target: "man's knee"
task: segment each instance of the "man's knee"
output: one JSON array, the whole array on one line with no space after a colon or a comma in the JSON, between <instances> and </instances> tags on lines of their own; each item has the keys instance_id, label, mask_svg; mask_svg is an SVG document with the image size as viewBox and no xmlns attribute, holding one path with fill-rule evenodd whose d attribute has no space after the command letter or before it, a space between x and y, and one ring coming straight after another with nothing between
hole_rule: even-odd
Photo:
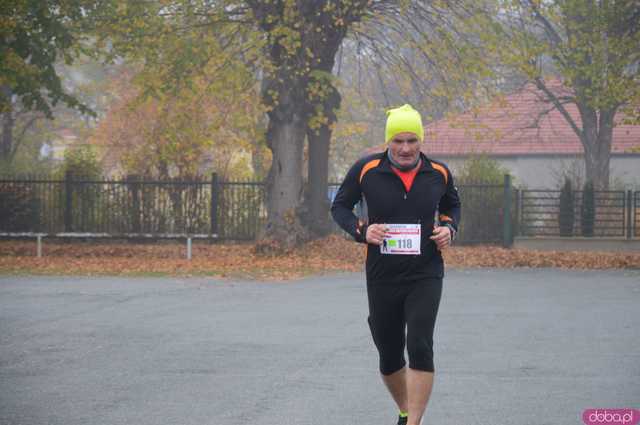
<instances>
[{"instance_id":1,"label":"man's knee","mask_svg":"<svg viewBox=\"0 0 640 425\"><path fill-rule=\"evenodd\" d=\"M405 341L404 330L402 326L396 328L389 326L389 323L382 322L377 322L370 316L368 321L374 343L377 349L379 356L379 364L380 372L384 375L389 375L396 372L404 367L406 363L404 355Z\"/></svg>"},{"instance_id":2,"label":"man's knee","mask_svg":"<svg viewBox=\"0 0 640 425\"><path fill-rule=\"evenodd\" d=\"M434 372L434 358L432 345L425 341L417 341L413 342L409 341L407 346L409 357L409 367L412 369L430 372Z\"/></svg>"},{"instance_id":3,"label":"man's knee","mask_svg":"<svg viewBox=\"0 0 640 425\"><path fill-rule=\"evenodd\" d=\"M433 358L429 358L427 359L410 359L409 366L411 369L418 370L426 372L431 372L432 374L435 370Z\"/></svg>"},{"instance_id":4,"label":"man's knee","mask_svg":"<svg viewBox=\"0 0 640 425\"><path fill-rule=\"evenodd\" d=\"M379 366L381 374L387 376L399 371L400 370L405 367L406 363L403 355L398 358L396 355L394 358L385 357L381 352L380 354L380 359Z\"/></svg>"}]
</instances>

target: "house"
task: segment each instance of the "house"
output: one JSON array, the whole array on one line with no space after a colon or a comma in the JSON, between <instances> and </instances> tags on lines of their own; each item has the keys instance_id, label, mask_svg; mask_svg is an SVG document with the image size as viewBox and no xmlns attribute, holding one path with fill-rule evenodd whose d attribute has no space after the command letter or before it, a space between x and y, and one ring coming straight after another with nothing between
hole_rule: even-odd
<instances>
[{"instance_id":1,"label":"house","mask_svg":"<svg viewBox=\"0 0 640 425\"><path fill-rule=\"evenodd\" d=\"M425 141L423 149L427 156L446 162L454 172L472 155L485 154L495 159L512 174L517 185L539 189L555 189L560 187L566 175L576 182L584 182L584 151L579 139L561 113L543 101L543 94L532 85L527 85L519 91L504 97L476 110L436 121L425 127ZM619 125L614 128L610 164L612 188L640 188L640 125ZM566 104L567 112L579 123L580 119L575 105ZM558 82L553 89L558 95L565 89Z\"/></svg>"},{"instance_id":2,"label":"house","mask_svg":"<svg viewBox=\"0 0 640 425\"><path fill-rule=\"evenodd\" d=\"M52 139L47 143L48 147L47 155L55 162L62 162L64 159L65 151L69 148L78 145L78 135L72 129L64 128L56 132Z\"/></svg>"}]
</instances>

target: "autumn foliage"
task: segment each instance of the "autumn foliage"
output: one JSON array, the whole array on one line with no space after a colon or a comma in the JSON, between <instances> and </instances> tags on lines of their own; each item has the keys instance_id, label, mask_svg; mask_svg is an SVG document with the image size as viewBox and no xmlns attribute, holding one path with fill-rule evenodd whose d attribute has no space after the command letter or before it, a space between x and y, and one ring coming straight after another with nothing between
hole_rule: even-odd
<instances>
[{"instance_id":1,"label":"autumn foliage","mask_svg":"<svg viewBox=\"0 0 640 425\"><path fill-rule=\"evenodd\" d=\"M223 177L247 177L251 175L250 154L259 148L260 132L259 122L262 112L251 82L246 82L251 76L246 73L235 80L214 81L209 74L195 79L190 87L181 87L167 93L155 89L162 81L154 81L154 76L122 67L121 72L110 80L108 90L115 98L90 139L90 143L101 150L106 169L112 173L132 174L165 179L174 177L187 178L215 171ZM236 75L242 74L243 70L237 70Z\"/></svg>"}]
</instances>

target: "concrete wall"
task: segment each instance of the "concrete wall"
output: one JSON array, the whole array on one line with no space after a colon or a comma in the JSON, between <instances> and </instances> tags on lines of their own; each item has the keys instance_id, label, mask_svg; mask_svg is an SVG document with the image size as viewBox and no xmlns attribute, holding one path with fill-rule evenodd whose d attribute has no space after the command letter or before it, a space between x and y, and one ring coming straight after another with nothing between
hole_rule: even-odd
<instances>
[{"instance_id":1,"label":"concrete wall","mask_svg":"<svg viewBox=\"0 0 640 425\"><path fill-rule=\"evenodd\" d=\"M531 155L527 156L503 156L495 158L501 165L510 171L515 180L515 185L532 189L557 189L562 185L564 173L571 175L573 179L581 184L584 180L584 161L581 156L565 155L542 155L536 156ZM610 162L612 188L619 189L640 189L640 154L626 154L624 155L613 155ZM458 156L454 157L437 156L433 159L444 161L452 170L455 175L467 158Z\"/></svg>"}]
</instances>

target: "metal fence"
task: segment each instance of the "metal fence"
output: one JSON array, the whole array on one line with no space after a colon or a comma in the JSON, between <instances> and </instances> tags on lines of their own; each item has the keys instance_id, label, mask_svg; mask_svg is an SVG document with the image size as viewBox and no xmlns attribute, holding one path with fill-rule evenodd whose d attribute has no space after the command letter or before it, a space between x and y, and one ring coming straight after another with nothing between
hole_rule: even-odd
<instances>
[{"instance_id":1,"label":"metal fence","mask_svg":"<svg viewBox=\"0 0 640 425\"><path fill-rule=\"evenodd\" d=\"M187 234L220 239L252 240L266 220L264 184L252 182L219 182L214 174L210 179L155 181L132 178L120 180L93 180L67 175L65 179L0 179L0 232L39 232L51 234L68 233L135 237L140 236L166 236Z\"/></svg>"},{"instance_id":2,"label":"metal fence","mask_svg":"<svg viewBox=\"0 0 640 425\"><path fill-rule=\"evenodd\" d=\"M518 220L518 234L522 236L583 236L629 238L638 236L640 219L640 192L624 191L594 191L593 219L589 226L585 226L583 214L584 191L573 191L573 204L569 209L573 217L565 227L561 228L560 220L561 214L567 214L561 210L560 201L561 190L519 190L517 198L519 215Z\"/></svg>"},{"instance_id":3,"label":"metal fence","mask_svg":"<svg viewBox=\"0 0 640 425\"><path fill-rule=\"evenodd\" d=\"M182 181L153 181L132 177L120 180L96 180L68 175L63 179L37 178L0 178L0 233L24 232L54 234L81 234L120 237L159 237L193 235L197 237L225 240L253 240L267 220L264 182L220 182L214 173L211 177ZM463 207L463 218L457 243L504 243L505 185L465 184L458 187ZM330 200L337 190L338 184L330 184L328 196ZM508 215L510 219L513 209L509 201Z\"/></svg>"}]
</instances>

